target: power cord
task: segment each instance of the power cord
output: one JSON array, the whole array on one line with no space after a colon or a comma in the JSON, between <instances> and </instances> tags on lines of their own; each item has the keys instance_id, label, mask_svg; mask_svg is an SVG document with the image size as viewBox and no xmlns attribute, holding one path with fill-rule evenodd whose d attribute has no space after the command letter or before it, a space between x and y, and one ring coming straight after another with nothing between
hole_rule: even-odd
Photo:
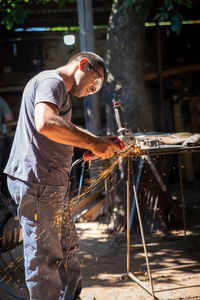
<instances>
[{"instance_id":1,"label":"power cord","mask_svg":"<svg viewBox=\"0 0 200 300\"><path fill-rule=\"evenodd\" d=\"M5 290L6 293L17 299L24 300L28 300L28 299L20 297L16 295L9 291L5 285L4 285L2 280L0 277L0 283L1 287Z\"/></svg>"}]
</instances>

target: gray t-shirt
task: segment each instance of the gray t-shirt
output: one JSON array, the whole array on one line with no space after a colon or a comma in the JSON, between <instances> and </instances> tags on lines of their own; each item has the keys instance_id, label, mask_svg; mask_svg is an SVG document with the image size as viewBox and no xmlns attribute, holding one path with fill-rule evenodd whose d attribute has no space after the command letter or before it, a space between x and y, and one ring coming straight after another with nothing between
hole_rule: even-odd
<instances>
[{"instance_id":1,"label":"gray t-shirt","mask_svg":"<svg viewBox=\"0 0 200 300\"><path fill-rule=\"evenodd\" d=\"M68 181L68 175L73 154L73 147L59 143L54 142L38 132L35 127L34 118L34 106L40 102L49 102L55 104L58 108L60 117L61 117L67 122L71 122L71 103L69 95L66 89L62 78L56 70L50 70L41 72L30 80L24 89L17 127L9 159L4 171L7 174L16 178L29 182L47 185L67 185Z\"/></svg>"}]
</instances>

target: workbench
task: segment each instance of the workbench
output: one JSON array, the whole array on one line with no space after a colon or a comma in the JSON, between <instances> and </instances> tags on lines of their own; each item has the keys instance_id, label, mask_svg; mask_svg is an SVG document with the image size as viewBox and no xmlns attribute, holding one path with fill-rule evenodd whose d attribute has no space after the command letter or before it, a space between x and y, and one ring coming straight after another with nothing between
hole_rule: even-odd
<instances>
[{"instance_id":1,"label":"workbench","mask_svg":"<svg viewBox=\"0 0 200 300\"><path fill-rule=\"evenodd\" d=\"M151 157L152 156L156 156L174 154L178 155L179 178L180 184L180 191L182 212L184 232L185 242L185 248L187 248L186 220L185 215L185 209L183 189L183 184L181 162L179 158L179 154L183 153L187 153L200 152L200 145L185 146L181 145L161 145L150 147L146 145L141 145L139 153L135 156L132 154L128 156L127 171L127 274L129 277L131 279L141 286L146 292L152 296L152 299L158 299L155 295L156 291L154 289L147 249L145 239L140 209L137 190L138 190L139 177L142 169L144 160L146 160L154 175L156 179L161 186L161 188L165 189L165 185L162 180ZM144 251L149 279L150 287L146 286L144 282L140 281L130 270L130 228L131 230L130 221L131 189L131 183L132 185L135 203L139 224L140 230ZM132 161L131 161L133 157L140 160L139 166L139 170L136 179L132 165Z\"/></svg>"}]
</instances>

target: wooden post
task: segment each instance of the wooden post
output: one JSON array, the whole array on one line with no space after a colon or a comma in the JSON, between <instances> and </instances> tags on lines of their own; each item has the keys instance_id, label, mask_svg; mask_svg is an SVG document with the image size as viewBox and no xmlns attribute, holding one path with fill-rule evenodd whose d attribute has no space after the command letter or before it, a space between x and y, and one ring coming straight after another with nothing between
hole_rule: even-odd
<instances>
[{"instance_id":1,"label":"wooden post","mask_svg":"<svg viewBox=\"0 0 200 300\"><path fill-rule=\"evenodd\" d=\"M94 34L93 23L92 4L92 0L77 0L78 14L79 29L80 41L80 48L81 52L88 51L95 52L95 47ZM84 105L85 125L86 129L87 129L95 134L100 134L101 128L100 114L99 99L98 94L94 94L86 97L84 97Z\"/></svg>"},{"instance_id":2,"label":"wooden post","mask_svg":"<svg viewBox=\"0 0 200 300\"><path fill-rule=\"evenodd\" d=\"M186 182L190 183L194 181L194 171L193 158L193 154L191 151L190 153L184 154L177 154L180 156L180 160L181 160L184 166L184 178ZM188 128L184 125L182 113L181 109L182 105L182 101L185 101L181 99L180 100L176 102L175 101L173 105L174 115L174 120L176 132L183 132L188 131Z\"/></svg>"},{"instance_id":3,"label":"wooden post","mask_svg":"<svg viewBox=\"0 0 200 300\"><path fill-rule=\"evenodd\" d=\"M161 35L161 30L159 25L157 22L157 47L158 55L157 53L158 63L158 72L159 90L159 94L161 109L161 126L163 133L165 130L165 125L166 127L165 120L165 104L164 99L163 84L162 67L162 52Z\"/></svg>"}]
</instances>

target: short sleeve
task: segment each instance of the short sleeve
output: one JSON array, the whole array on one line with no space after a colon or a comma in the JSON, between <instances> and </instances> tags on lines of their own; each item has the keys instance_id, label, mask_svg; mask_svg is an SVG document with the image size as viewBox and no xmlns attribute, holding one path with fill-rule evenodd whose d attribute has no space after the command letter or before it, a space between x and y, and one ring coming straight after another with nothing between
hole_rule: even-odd
<instances>
[{"instance_id":1,"label":"short sleeve","mask_svg":"<svg viewBox=\"0 0 200 300\"><path fill-rule=\"evenodd\" d=\"M58 107L59 111L62 106L64 100L65 102L66 94L66 90L63 82L56 78L50 77L52 78L46 78L38 82L37 82L35 94L35 101L34 105L41 102L49 102L54 104Z\"/></svg>"}]
</instances>

